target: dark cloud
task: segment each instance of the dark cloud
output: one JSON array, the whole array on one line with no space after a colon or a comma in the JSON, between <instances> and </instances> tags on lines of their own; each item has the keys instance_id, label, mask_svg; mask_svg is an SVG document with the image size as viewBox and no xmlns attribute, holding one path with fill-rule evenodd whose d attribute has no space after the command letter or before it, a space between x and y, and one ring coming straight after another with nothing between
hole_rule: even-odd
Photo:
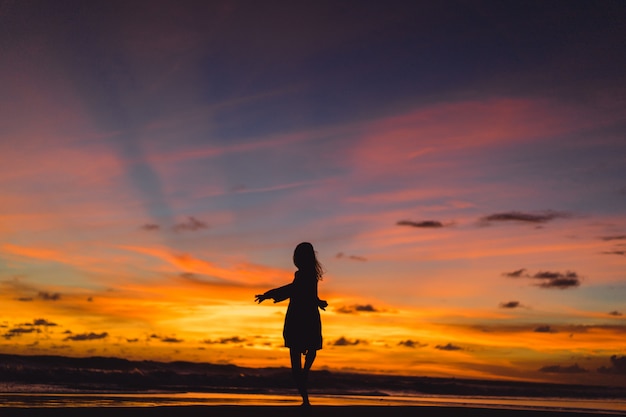
<instances>
[{"instance_id":1,"label":"dark cloud","mask_svg":"<svg viewBox=\"0 0 626 417\"><path fill-rule=\"evenodd\" d=\"M539 326L533 330L535 331L533 332L542 333L557 333L557 331L552 328L548 325L541 325L543 326Z\"/></svg>"},{"instance_id":2,"label":"dark cloud","mask_svg":"<svg viewBox=\"0 0 626 417\"><path fill-rule=\"evenodd\" d=\"M527 272L525 268L523 268L512 272L506 272L502 274L504 276L513 278L526 277L529 275L523 273Z\"/></svg>"},{"instance_id":3,"label":"dark cloud","mask_svg":"<svg viewBox=\"0 0 626 417\"><path fill-rule=\"evenodd\" d=\"M18 301L25 302L29 302L34 301L34 298L30 297L21 297L16 299Z\"/></svg>"},{"instance_id":4,"label":"dark cloud","mask_svg":"<svg viewBox=\"0 0 626 417\"><path fill-rule=\"evenodd\" d=\"M172 337L166 337L159 339L163 342L168 343L181 343L185 340Z\"/></svg>"},{"instance_id":5,"label":"dark cloud","mask_svg":"<svg viewBox=\"0 0 626 417\"><path fill-rule=\"evenodd\" d=\"M45 301L56 301L62 298L60 293L52 293L41 291L37 294L39 298Z\"/></svg>"},{"instance_id":6,"label":"dark cloud","mask_svg":"<svg viewBox=\"0 0 626 417\"><path fill-rule=\"evenodd\" d=\"M127 339L125 340L129 343L135 343L139 341L139 339L137 338L133 338L135 339Z\"/></svg>"},{"instance_id":7,"label":"dark cloud","mask_svg":"<svg viewBox=\"0 0 626 417\"><path fill-rule=\"evenodd\" d=\"M204 343L209 344L238 344L243 343L247 341L248 340L244 338L240 338L239 336L232 336L234 337L222 338L214 340L205 340Z\"/></svg>"},{"instance_id":8,"label":"dark cloud","mask_svg":"<svg viewBox=\"0 0 626 417\"><path fill-rule=\"evenodd\" d=\"M57 324L52 322L50 322L45 319L36 319L33 321L33 325L38 326L52 327L57 326Z\"/></svg>"},{"instance_id":9,"label":"dark cloud","mask_svg":"<svg viewBox=\"0 0 626 417\"><path fill-rule=\"evenodd\" d=\"M351 341L342 336L331 344L334 346L353 346L364 343L365 342L359 339L355 339L354 341Z\"/></svg>"},{"instance_id":10,"label":"dark cloud","mask_svg":"<svg viewBox=\"0 0 626 417\"><path fill-rule=\"evenodd\" d=\"M502 308L508 309L512 309L520 307L522 307L522 306L519 301L510 301L508 302L504 302L500 303L499 307Z\"/></svg>"},{"instance_id":11,"label":"dark cloud","mask_svg":"<svg viewBox=\"0 0 626 417\"><path fill-rule=\"evenodd\" d=\"M573 364L575 365L567 366L556 365L552 366L545 366L539 369L540 372L549 373L575 374L576 373L585 373L589 371L581 367L577 364Z\"/></svg>"},{"instance_id":12,"label":"dark cloud","mask_svg":"<svg viewBox=\"0 0 626 417\"><path fill-rule=\"evenodd\" d=\"M608 314L612 316L620 316L624 315L620 312L615 310L608 313Z\"/></svg>"},{"instance_id":13,"label":"dark cloud","mask_svg":"<svg viewBox=\"0 0 626 417\"><path fill-rule=\"evenodd\" d=\"M611 365L608 367L602 366L596 370L600 373L607 374L611 374L626 375L626 356L621 356L613 355L610 359Z\"/></svg>"},{"instance_id":14,"label":"dark cloud","mask_svg":"<svg viewBox=\"0 0 626 417\"><path fill-rule=\"evenodd\" d=\"M85 333L73 335L67 337L62 341L86 341L102 339L106 338L109 334L107 332L97 333L89 332L91 333Z\"/></svg>"},{"instance_id":15,"label":"dark cloud","mask_svg":"<svg viewBox=\"0 0 626 417\"><path fill-rule=\"evenodd\" d=\"M364 262L367 261L367 258L355 255L346 255L342 252L338 252L335 257L338 259L346 259Z\"/></svg>"},{"instance_id":16,"label":"dark cloud","mask_svg":"<svg viewBox=\"0 0 626 417\"><path fill-rule=\"evenodd\" d=\"M511 272L502 273L503 276L513 278L530 278L543 281L536 285L542 288L552 288L565 289L579 286L581 282L580 278L576 272L568 271L564 273L560 272L546 271L540 271L532 275L528 273L526 269L522 268Z\"/></svg>"},{"instance_id":17,"label":"dark cloud","mask_svg":"<svg viewBox=\"0 0 626 417\"><path fill-rule=\"evenodd\" d=\"M445 345L436 345L435 348L439 350L450 351L455 351L464 350L462 347L449 343Z\"/></svg>"},{"instance_id":18,"label":"dark cloud","mask_svg":"<svg viewBox=\"0 0 626 417\"><path fill-rule=\"evenodd\" d=\"M443 223L439 221L433 220L415 221L405 220L401 220L396 223L396 225L401 226L408 226L418 228L439 228L444 227Z\"/></svg>"},{"instance_id":19,"label":"dark cloud","mask_svg":"<svg viewBox=\"0 0 626 417\"><path fill-rule=\"evenodd\" d=\"M11 338L16 336L20 336L24 334L35 333L41 333L41 330L34 328L30 323L24 325L28 326L32 326L27 328L22 327L18 327L11 329L2 336L6 339L11 339Z\"/></svg>"},{"instance_id":20,"label":"dark cloud","mask_svg":"<svg viewBox=\"0 0 626 417\"><path fill-rule=\"evenodd\" d=\"M535 224L542 224L560 218L568 218L572 216L567 213L549 210L537 213L532 213L515 211L495 213L484 217L480 219L481 223L506 222L511 222Z\"/></svg>"},{"instance_id":21,"label":"dark cloud","mask_svg":"<svg viewBox=\"0 0 626 417\"><path fill-rule=\"evenodd\" d=\"M160 226L157 224L152 223L149 223L145 224L140 227L142 230L149 231L155 231L160 229Z\"/></svg>"},{"instance_id":22,"label":"dark cloud","mask_svg":"<svg viewBox=\"0 0 626 417\"><path fill-rule=\"evenodd\" d=\"M173 228L176 232L191 231L197 231L203 229L207 229L209 225L193 217L188 217L187 221L176 224Z\"/></svg>"},{"instance_id":23,"label":"dark cloud","mask_svg":"<svg viewBox=\"0 0 626 417\"><path fill-rule=\"evenodd\" d=\"M410 348L419 348L429 346L426 344L420 343L420 342L408 339L407 340L401 341L397 344L400 346L404 346Z\"/></svg>"},{"instance_id":24,"label":"dark cloud","mask_svg":"<svg viewBox=\"0 0 626 417\"><path fill-rule=\"evenodd\" d=\"M566 288L576 287L580 285L580 279L576 272L568 271L564 273L558 272L544 271L540 271L533 275L532 278L537 279L543 280L543 282L537 285L542 288L549 288L568 289Z\"/></svg>"},{"instance_id":25,"label":"dark cloud","mask_svg":"<svg viewBox=\"0 0 626 417\"><path fill-rule=\"evenodd\" d=\"M607 241L620 240L626 240L626 235L614 235L610 236L605 236L601 237L601 240Z\"/></svg>"},{"instance_id":26,"label":"dark cloud","mask_svg":"<svg viewBox=\"0 0 626 417\"><path fill-rule=\"evenodd\" d=\"M371 313L378 312L382 311L369 304L364 305L359 305L343 306L335 309L336 312L344 314L355 314L361 312Z\"/></svg>"},{"instance_id":27,"label":"dark cloud","mask_svg":"<svg viewBox=\"0 0 626 417\"><path fill-rule=\"evenodd\" d=\"M88 297L87 300L87 302L93 302L93 297Z\"/></svg>"}]
</instances>

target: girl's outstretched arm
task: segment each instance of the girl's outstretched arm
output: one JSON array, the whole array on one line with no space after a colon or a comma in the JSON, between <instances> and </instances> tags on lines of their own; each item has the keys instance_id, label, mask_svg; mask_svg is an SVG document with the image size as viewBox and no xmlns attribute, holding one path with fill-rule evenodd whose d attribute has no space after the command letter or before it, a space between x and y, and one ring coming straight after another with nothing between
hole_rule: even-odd
<instances>
[{"instance_id":1,"label":"girl's outstretched arm","mask_svg":"<svg viewBox=\"0 0 626 417\"><path fill-rule=\"evenodd\" d=\"M292 287L293 289L292 283L284 286L270 290L262 294L257 294L255 297L255 301L259 303L267 299L273 299L275 303L282 301L291 297Z\"/></svg>"}]
</instances>

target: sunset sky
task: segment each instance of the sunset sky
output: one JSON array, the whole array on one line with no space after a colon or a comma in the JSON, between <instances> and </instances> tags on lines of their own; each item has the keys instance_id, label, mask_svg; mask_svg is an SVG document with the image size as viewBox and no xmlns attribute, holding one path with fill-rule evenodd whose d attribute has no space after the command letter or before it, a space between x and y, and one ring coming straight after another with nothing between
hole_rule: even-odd
<instances>
[{"instance_id":1,"label":"sunset sky","mask_svg":"<svg viewBox=\"0 0 626 417\"><path fill-rule=\"evenodd\" d=\"M324 344L314 368L422 375L626 385L626 367L626 3L622 1L452 1L387 1L0 1L0 336L0 353L100 356L223 363L257 367L289 365L281 334L286 303L255 305L253 295L293 280L292 251L300 241L312 242L327 272L318 290L330 307L322 313Z\"/></svg>"}]
</instances>

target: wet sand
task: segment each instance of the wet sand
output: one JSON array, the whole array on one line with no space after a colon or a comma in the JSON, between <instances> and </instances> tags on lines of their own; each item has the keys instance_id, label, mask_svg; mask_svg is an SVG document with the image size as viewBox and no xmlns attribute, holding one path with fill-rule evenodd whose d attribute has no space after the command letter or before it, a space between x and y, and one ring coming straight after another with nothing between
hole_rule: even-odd
<instances>
[{"instance_id":1,"label":"wet sand","mask_svg":"<svg viewBox=\"0 0 626 417\"><path fill-rule=\"evenodd\" d=\"M394 406L315 406L306 408L295 406L186 406L160 407L94 407L24 408L0 408L0 416L5 417L72 417L85 416L94 417L98 416L109 417L201 417L213 416L220 417L334 417L406 417L410 416L429 417L453 416L476 417L572 417L612 415L616 414L593 413L551 410L527 410L493 409L466 407Z\"/></svg>"}]
</instances>

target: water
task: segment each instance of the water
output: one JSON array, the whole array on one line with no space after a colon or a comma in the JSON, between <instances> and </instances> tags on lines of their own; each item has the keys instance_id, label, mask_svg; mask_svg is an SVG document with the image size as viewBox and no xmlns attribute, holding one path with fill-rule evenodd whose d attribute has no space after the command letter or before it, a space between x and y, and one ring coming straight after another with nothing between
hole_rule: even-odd
<instances>
[{"instance_id":1,"label":"water","mask_svg":"<svg viewBox=\"0 0 626 417\"><path fill-rule=\"evenodd\" d=\"M92 407L144 407L167 406L215 406L219 405L266 406L296 406L301 402L300 398L294 395L274 394L208 393L158 393L154 392L126 393L109 392L97 393L73 392L43 392L37 393L25 392L0 393L0 407L35 408ZM626 415L626 401L622 399L614 400L545 398L495 397L474 397L398 395L382 396L344 395L327 395L320 394L311 396L311 402L315 405L348 406L352 405L367 406L443 406L535 410L599 413L609 413L619 415Z\"/></svg>"}]
</instances>

